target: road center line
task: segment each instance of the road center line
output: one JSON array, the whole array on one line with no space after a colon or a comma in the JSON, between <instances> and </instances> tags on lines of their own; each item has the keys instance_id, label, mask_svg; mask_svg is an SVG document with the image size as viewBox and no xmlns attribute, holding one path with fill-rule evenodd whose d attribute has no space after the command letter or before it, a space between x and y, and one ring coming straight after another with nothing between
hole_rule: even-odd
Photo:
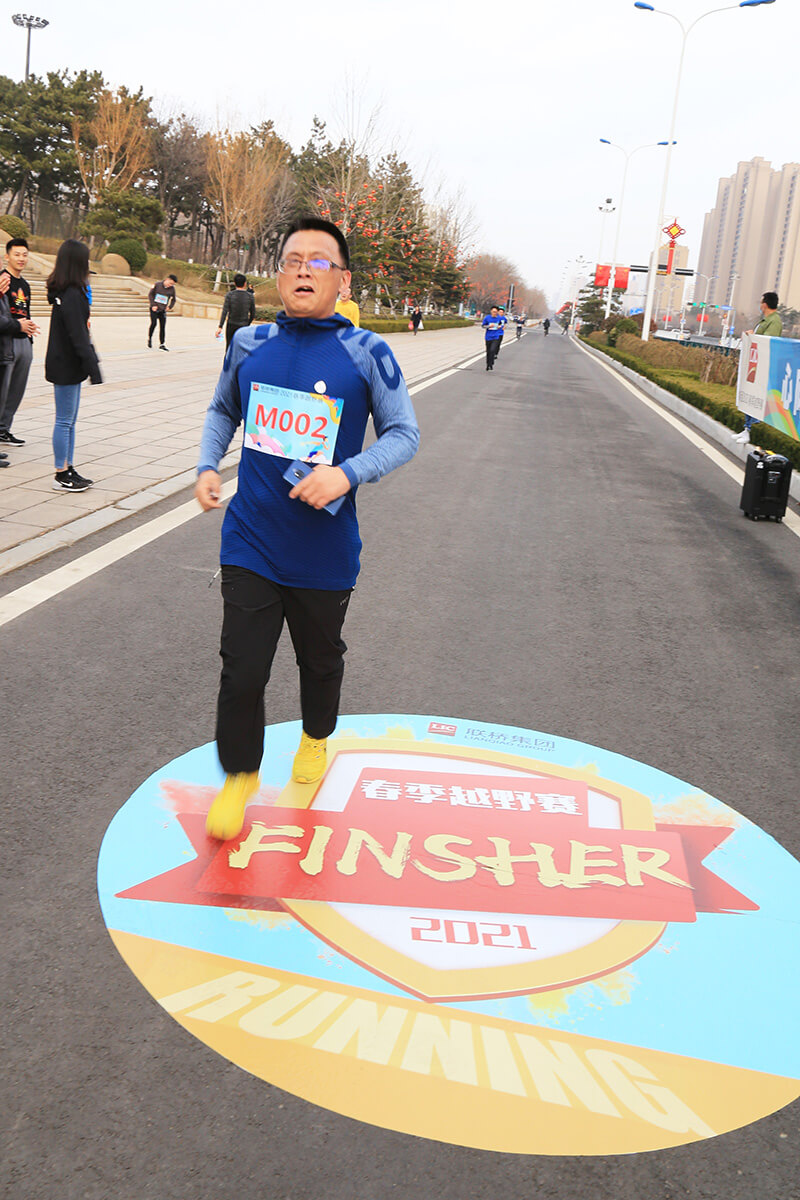
<instances>
[{"instance_id":1,"label":"road center line","mask_svg":"<svg viewBox=\"0 0 800 1200\"><path fill-rule=\"evenodd\" d=\"M11 592L0 600L0 627L170 532L202 513L196 501L192 499L167 513L146 523L32 582ZM456 374L460 367L453 367L409 389L409 394L414 395ZM226 501L235 493L237 484L235 478L222 486L221 498Z\"/></svg>"},{"instance_id":2,"label":"road center line","mask_svg":"<svg viewBox=\"0 0 800 1200\"><path fill-rule=\"evenodd\" d=\"M740 486L744 479L744 470L729 460L723 453L712 446L690 426L646 395L646 394L604 362L597 358L577 342L573 343L592 361L613 376L616 381L628 390L641 402L675 429ZM783 523L794 535L800 538L800 518L787 508Z\"/></svg>"}]
</instances>

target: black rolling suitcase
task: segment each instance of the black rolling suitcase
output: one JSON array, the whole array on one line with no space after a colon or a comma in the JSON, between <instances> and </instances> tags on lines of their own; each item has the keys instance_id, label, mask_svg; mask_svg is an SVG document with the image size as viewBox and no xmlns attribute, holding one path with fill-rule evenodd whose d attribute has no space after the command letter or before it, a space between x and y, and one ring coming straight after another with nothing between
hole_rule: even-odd
<instances>
[{"instance_id":1,"label":"black rolling suitcase","mask_svg":"<svg viewBox=\"0 0 800 1200\"><path fill-rule=\"evenodd\" d=\"M753 520L773 517L779 521L783 518L787 505L792 470L792 466L788 459L782 455L769 453L754 447L748 454L746 462L744 482L740 502L740 507L746 517Z\"/></svg>"}]
</instances>

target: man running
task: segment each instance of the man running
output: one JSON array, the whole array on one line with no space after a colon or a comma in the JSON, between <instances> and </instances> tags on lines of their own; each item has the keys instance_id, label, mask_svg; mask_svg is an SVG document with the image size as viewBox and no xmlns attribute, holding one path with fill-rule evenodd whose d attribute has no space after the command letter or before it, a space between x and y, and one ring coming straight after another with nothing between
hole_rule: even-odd
<instances>
[{"instance_id":1,"label":"man running","mask_svg":"<svg viewBox=\"0 0 800 1200\"><path fill-rule=\"evenodd\" d=\"M486 371L492 371L499 351L503 335L503 329L504 319L501 323L500 312L498 306L492 306L490 313L483 318L482 326L485 330L486 360Z\"/></svg>"},{"instance_id":2,"label":"man running","mask_svg":"<svg viewBox=\"0 0 800 1200\"><path fill-rule=\"evenodd\" d=\"M159 349L163 351L169 350L165 343L166 313L175 307L176 299L175 286L178 277L173 274L156 283L150 291L148 296L151 312L147 344L148 348L152 348L152 338L157 322L159 327Z\"/></svg>"},{"instance_id":3,"label":"man running","mask_svg":"<svg viewBox=\"0 0 800 1200\"><path fill-rule=\"evenodd\" d=\"M216 741L226 781L210 807L206 829L212 837L227 840L241 832L247 802L258 792L265 723L264 693L283 623L287 622L299 665L302 733L291 776L298 783L314 783L326 770L326 741L336 726L346 646L340 634L359 567L360 541L354 493L359 483L374 482L415 454L420 436L405 382L388 345L374 333L360 330L333 312L341 285L350 285L349 248L340 229L314 216L295 222L284 237L279 253L277 286L284 308L274 323L241 330L229 349L204 425L195 494L204 511L221 507L219 464L240 422L245 424L237 491L224 516L221 546L223 617ZM362 447L369 415L373 418L377 439L366 451ZM324 509L343 499L335 515Z\"/></svg>"}]
</instances>

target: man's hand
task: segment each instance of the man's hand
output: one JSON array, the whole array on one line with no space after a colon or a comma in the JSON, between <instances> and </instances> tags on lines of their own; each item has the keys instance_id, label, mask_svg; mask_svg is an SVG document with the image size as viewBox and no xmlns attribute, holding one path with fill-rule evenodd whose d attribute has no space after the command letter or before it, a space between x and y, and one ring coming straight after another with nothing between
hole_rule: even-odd
<instances>
[{"instance_id":1,"label":"man's hand","mask_svg":"<svg viewBox=\"0 0 800 1200\"><path fill-rule=\"evenodd\" d=\"M313 471L296 485L288 494L291 499L299 499L317 509L322 509L329 503L351 490L350 482L343 470L337 467L320 464L314 467Z\"/></svg>"},{"instance_id":2,"label":"man's hand","mask_svg":"<svg viewBox=\"0 0 800 1200\"><path fill-rule=\"evenodd\" d=\"M215 339L220 337L222 332L222 328L220 326L216 331L214 337L215 335Z\"/></svg>"},{"instance_id":3,"label":"man's hand","mask_svg":"<svg viewBox=\"0 0 800 1200\"><path fill-rule=\"evenodd\" d=\"M7 274L2 274L0 277L0 295L5 294L8 290L10 286L10 276Z\"/></svg>"},{"instance_id":4,"label":"man's hand","mask_svg":"<svg viewBox=\"0 0 800 1200\"><path fill-rule=\"evenodd\" d=\"M195 497L205 512L222 506L220 495L221 480L219 474L215 471L210 469L203 472L198 476L195 487Z\"/></svg>"},{"instance_id":5,"label":"man's hand","mask_svg":"<svg viewBox=\"0 0 800 1200\"><path fill-rule=\"evenodd\" d=\"M750 329L745 331L745 335L751 335L755 334L753 329Z\"/></svg>"},{"instance_id":6,"label":"man's hand","mask_svg":"<svg viewBox=\"0 0 800 1200\"><path fill-rule=\"evenodd\" d=\"M22 333L31 336L37 336L40 332L40 328L33 320L26 318L19 318L19 323Z\"/></svg>"}]
</instances>

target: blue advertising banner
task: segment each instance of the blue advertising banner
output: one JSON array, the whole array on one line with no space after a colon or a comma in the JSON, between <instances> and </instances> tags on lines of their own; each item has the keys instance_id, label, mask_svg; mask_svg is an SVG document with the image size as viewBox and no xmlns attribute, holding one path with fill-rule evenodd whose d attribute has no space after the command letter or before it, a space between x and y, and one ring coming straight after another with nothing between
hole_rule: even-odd
<instances>
[{"instance_id":1,"label":"blue advertising banner","mask_svg":"<svg viewBox=\"0 0 800 1200\"><path fill-rule=\"evenodd\" d=\"M800 341L784 338L774 338L746 335L742 339L737 390L737 405L741 411L800 441Z\"/></svg>"}]
</instances>

